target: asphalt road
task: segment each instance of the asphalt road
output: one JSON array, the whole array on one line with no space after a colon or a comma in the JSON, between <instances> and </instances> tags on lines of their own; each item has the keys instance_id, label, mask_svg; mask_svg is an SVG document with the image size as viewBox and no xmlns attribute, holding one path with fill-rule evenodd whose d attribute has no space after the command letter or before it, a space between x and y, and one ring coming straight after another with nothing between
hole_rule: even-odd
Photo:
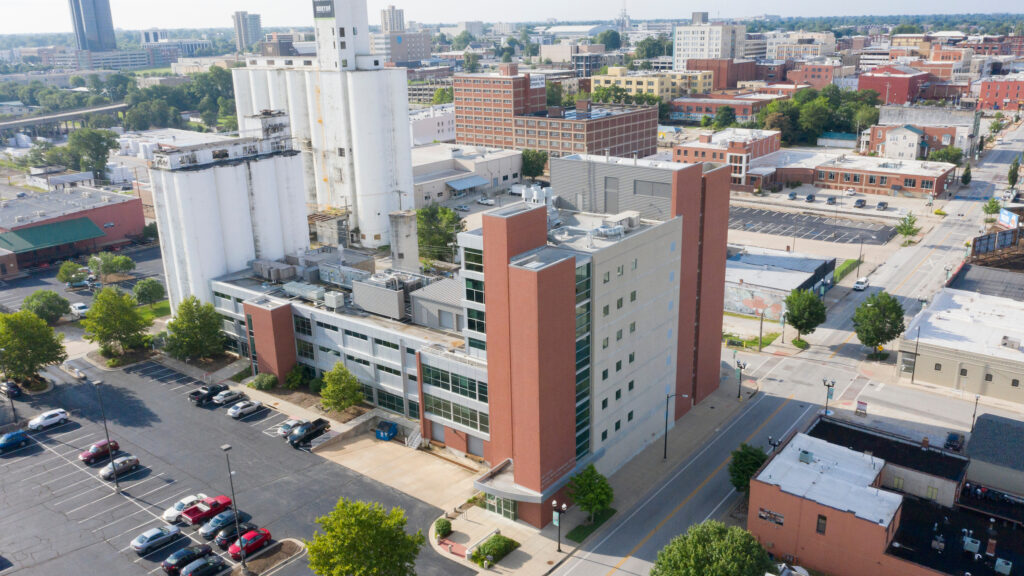
<instances>
[{"instance_id":1,"label":"asphalt road","mask_svg":"<svg viewBox=\"0 0 1024 576\"><path fill-rule=\"evenodd\" d=\"M193 379L152 365L137 366L134 373L101 371L80 360L71 361L93 379L99 379L111 437L119 442L123 451L138 456L143 467L123 479L124 495L117 495L96 474L100 466L88 467L77 461L77 454L105 436L94 386L76 381L59 385L52 391L17 404L22 417L60 406L71 412L71 423L34 435L35 443L0 457L0 565L11 564L2 574L92 574L135 575L154 573L163 557L201 538L189 528L182 530L188 537L140 559L127 548L131 539L146 529L161 525L160 513L184 495L201 492L211 496L230 493L227 464L220 445L229 444L238 507L262 527L268 527L275 539L312 537L315 518L330 511L340 497L382 502L386 507L401 506L406 512L411 529L425 528L442 512L438 509L306 451L293 449L267 432L287 416L268 409L237 422L226 415L224 408L191 406L185 396L198 385ZM472 574L424 547L418 560L417 573L431 576ZM287 576L312 574L301 560L278 572Z\"/></svg>"},{"instance_id":2,"label":"asphalt road","mask_svg":"<svg viewBox=\"0 0 1024 576\"><path fill-rule=\"evenodd\" d=\"M20 309L23 299L37 290L53 290L73 303L78 302L91 303L95 293L91 290L81 290L71 291L66 289L64 284L56 280L58 267L54 266L27 277L4 282L0 280L0 311L4 310L15 311ZM155 278L165 285L164 270L159 245L128 254L136 263L136 268L133 272L134 280L118 283L125 290L130 290L138 280L145 278Z\"/></svg>"},{"instance_id":3,"label":"asphalt road","mask_svg":"<svg viewBox=\"0 0 1024 576\"><path fill-rule=\"evenodd\" d=\"M806 214L733 206L730 210L730 229L747 231L803 239L827 241L850 244L858 243L863 239L863 244L882 245L888 242L895 233L894 227L871 222Z\"/></svg>"}]
</instances>

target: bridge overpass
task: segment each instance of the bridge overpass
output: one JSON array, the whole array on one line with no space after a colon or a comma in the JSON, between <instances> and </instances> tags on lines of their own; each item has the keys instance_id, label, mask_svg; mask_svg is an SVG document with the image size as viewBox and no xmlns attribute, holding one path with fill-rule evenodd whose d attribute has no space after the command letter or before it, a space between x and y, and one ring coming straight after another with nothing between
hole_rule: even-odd
<instances>
[{"instance_id":1,"label":"bridge overpass","mask_svg":"<svg viewBox=\"0 0 1024 576\"><path fill-rule=\"evenodd\" d=\"M125 103L120 103L82 109L65 111L42 116L38 116L24 117L0 122L0 132L7 130L14 130L30 126L45 124L58 124L69 121L77 120L91 114L104 113L114 113L128 109L129 105Z\"/></svg>"}]
</instances>

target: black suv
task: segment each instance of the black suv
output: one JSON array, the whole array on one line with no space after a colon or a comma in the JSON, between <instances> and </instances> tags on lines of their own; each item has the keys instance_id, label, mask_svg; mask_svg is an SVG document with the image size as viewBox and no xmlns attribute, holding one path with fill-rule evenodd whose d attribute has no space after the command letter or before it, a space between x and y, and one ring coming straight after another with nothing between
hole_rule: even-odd
<instances>
[{"instance_id":1,"label":"black suv","mask_svg":"<svg viewBox=\"0 0 1024 576\"><path fill-rule=\"evenodd\" d=\"M15 382L11 381L4 382L0 382L0 394L1 394L8 398L18 398L21 394L21 390Z\"/></svg>"},{"instance_id":2,"label":"black suv","mask_svg":"<svg viewBox=\"0 0 1024 576\"><path fill-rule=\"evenodd\" d=\"M288 441L292 446L296 448L303 444L307 443L323 434L325 432L330 429L330 424L326 419L320 418L308 423L304 424L295 429L288 437Z\"/></svg>"},{"instance_id":3,"label":"black suv","mask_svg":"<svg viewBox=\"0 0 1024 576\"><path fill-rule=\"evenodd\" d=\"M197 390L190 392L188 396L190 402L191 402L197 406L202 406L211 401L218 394L223 391L228 389L228 386L224 384L215 384L208 386L204 386Z\"/></svg>"}]
</instances>

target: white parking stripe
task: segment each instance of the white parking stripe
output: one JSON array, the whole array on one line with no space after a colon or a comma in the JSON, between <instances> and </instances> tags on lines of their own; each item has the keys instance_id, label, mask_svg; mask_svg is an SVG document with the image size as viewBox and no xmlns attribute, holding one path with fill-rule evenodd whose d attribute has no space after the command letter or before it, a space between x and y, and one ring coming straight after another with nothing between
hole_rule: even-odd
<instances>
[{"instance_id":1,"label":"white parking stripe","mask_svg":"<svg viewBox=\"0 0 1024 576\"><path fill-rule=\"evenodd\" d=\"M99 485L94 487L67 497L61 500L51 503L55 508L59 508L60 505L67 502L90 493L91 492L105 487ZM85 478L83 481L89 480L89 478Z\"/></svg>"},{"instance_id":2,"label":"white parking stripe","mask_svg":"<svg viewBox=\"0 0 1024 576\"><path fill-rule=\"evenodd\" d=\"M37 477L42 476L53 473L55 471L67 465L65 461L53 468L50 468L36 474L31 475L20 479L22 481L26 481Z\"/></svg>"},{"instance_id":3,"label":"white parking stripe","mask_svg":"<svg viewBox=\"0 0 1024 576\"><path fill-rule=\"evenodd\" d=\"M52 479L44 483L40 484L40 486L47 486L52 483L63 479L76 474L80 469L76 466L73 465L71 466L76 469L72 472Z\"/></svg>"},{"instance_id":4,"label":"white parking stripe","mask_svg":"<svg viewBox=\"0 0 1024 576\"><path fill-rule=\"evenodd\" d=\"M263 406L258 410L247 416L237 419L243 422L250 418L262 415L273 411L269 407Z\"/></svg>"},{"instance_id":5,"label":"white parking stripe","mask_svg":"<svg viewBox=\"0 0 1024 576\"><path fill-rule=\"evenodd\" d=\"M157 501L153 505L169 502L180 497L189 490L184 490L166 498ZM151 519L146 522L137 526L132 527L117 535L111 538L116 538L126 533L152 522ZM105 529L118 522L118 519L108 524L92 530L92 534Z\"/></svg>"}]
</instances>

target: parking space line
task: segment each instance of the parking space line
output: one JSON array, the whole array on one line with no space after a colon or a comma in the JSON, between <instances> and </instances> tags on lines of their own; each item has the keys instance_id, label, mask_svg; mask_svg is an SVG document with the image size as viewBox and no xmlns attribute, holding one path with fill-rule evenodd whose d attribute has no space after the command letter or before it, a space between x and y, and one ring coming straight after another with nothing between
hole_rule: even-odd
<instances>
[{"instance_id":1,"label":"parking space line","mask_svg":"<svg viewBox=\"0 0 1024 576\"><path fill-rule=\"evenodd\" d=\"M65 463L61 463L54 468L46 469L41 472L19 479L21 481L26 481L41 476L52 473L57 470L67 465L66 461ZM63 458L65 457L57 455Z\"/></svg>"},{"instance_id":2,"label":"parking space line","mask_svg":"<svg viewBox=\"0 0 1024 576\"><path fill-rule=\"evenodd\" d=\"M52 503L53 507L58 507L64 503L85 495L93 491L104 487L102 485L98 485L94 487L67 497L61 500ZM86 481L90 478L86 478L82 481ZM69 487L74 485L70 485ZM62 488L58 490L62 490Z\"/></svg>"},{"instance_id":3,"label":"parking space line","mask_svg":"<svg viewBox=\"0 0 1024 576\"><path fill-rule=\"evenodd\" d=\"M178 498L189 491L187 489L176 493L173 496L159 500L152 505L156 505L159 503L165 503ZM114 536L111 538L117 538L129 532L147 524L153 520L151 518L144 523L125 530L125 531ZM120 521L121 520L116 520L93 530L92 533L98 532ZM135 514L122 518L125 519Z\"/></svg>"},{"instance_id":4,"label":"parking space line","mask_svg":"<svg viewBox=\"0 0 1024 576\"><path fill-rule=\"evenodd\" d=\"M69 474L65 474L65 475L54 478L40 485L41 486L47 486L52 483L63 479L76 474L80 469L78 466L72 465L75 470Z\"/></svg>"},{"instance_id":5,"label":"parking space line","mask_svg":"<svg viewBox=\"0 0 1024 576\"><path fill-rule=\"evenodd\" d=\"M255 417L255 416L264 415L269 412L273 412L274 411L265 405L258 410L247 416L238 419L238 421L245 422L247 419Z\"/></svg>"},{"instance_id":6,"label":"parking space line","mask_svg":"<svg viewBox=\"0 0 1024 576\"><path fill-rule=\"evenodd\" d=\"M107 508L106 508L101 512L93 515L84 519L78 521L79 524L86 522L99 516L107 513L123 505L124 503ZM127 503L129 501L134 501L134 497L129 495L125 503ZM135 486L141 485L144 481ZM159 476L153 477L158 479ZM110 495L116 495L116 493ZM145 480L148 481L149 479Z\"/></svg>"}]
</instances>

